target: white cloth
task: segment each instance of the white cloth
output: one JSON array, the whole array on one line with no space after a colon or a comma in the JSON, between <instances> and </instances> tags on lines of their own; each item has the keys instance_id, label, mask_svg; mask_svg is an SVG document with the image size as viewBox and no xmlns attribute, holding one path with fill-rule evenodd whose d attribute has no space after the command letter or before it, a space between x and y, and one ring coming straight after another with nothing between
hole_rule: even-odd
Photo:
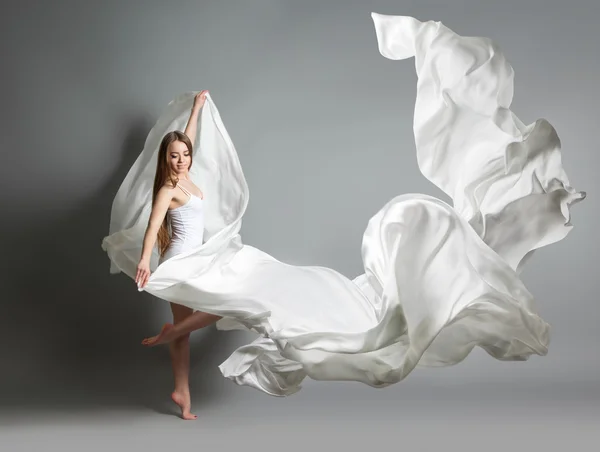
<instances>
[{"instance_id":1,"label":"white cloth","mask_svg":"<svg viewBox=\"0 0 600 452\"><path fill-rule=\"evenodd\" d=\"M549 341L549 325L537 315L533 297L517 276L525 260L535 249L562 239L571 229L570 206L586 196L571 187L561 164L560 143L554 128L544 119L526 127L509 109L513 91L513 69L490 39L459 36L439 22L422 22L410 17L372 14L381 55L391 59L415 58L418 79L414 123L418 165L424 175L452 197L453 206L426 194L402 194L390 200L367 224L361 248L365 272L352 280L329 267L289 265L243 242L239 233L250 194L236 152L210 94L201 113L191 178L205 194L205 243L172 258L156 268L156 251L152 263L153 272L144 290L166 300L225 317L216 324L219 329L245 328L260 334L254 342L239 348L219 366L223 375L239 384L251 386L277 397L295 393L306 376L319 380L355 380L378 388L403 380L415 366L443 366L461 362L476 345L500 360L526 360L531 354L546 355ZM127 175L114 200L109 233L102 245L111 260L111 271L134 278L148 218L159 141L167 131L184 129L195 93L186 93L173 100L151 131L142 152Z\"/></svg>"}]
</instances>

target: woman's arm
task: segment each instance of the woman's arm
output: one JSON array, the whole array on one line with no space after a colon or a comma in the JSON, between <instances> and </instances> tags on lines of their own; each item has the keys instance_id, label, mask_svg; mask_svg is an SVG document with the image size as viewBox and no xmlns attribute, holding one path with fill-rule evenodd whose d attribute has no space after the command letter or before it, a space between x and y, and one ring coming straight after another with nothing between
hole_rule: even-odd
<instances>
[{"instance_id":1,"label":"woman's arm","mask_svg":"<svg viewBox=\"0 0 600 452\"><path fill-rule=\"evenodd\" d=\"M184 132L190 140L193 147L196 136L197 130L198 115L200 111L204 104L206 97L207 90L203 90L195 96L191 114Z\"/></svg>"},{"instance_id":2,"label":"woman's arm","mask_svg":"<svg viewBox=\"0 0 600 452\"><path fill-rule=\"evenodd\" d=\"M141 257L137 268L137 272L135 280L140 287L144 287L150 275L150 262L152 251L156 242L158 231L164 219L173 196L175 190L163 186L159 191L152 209L144 237Z\"/></svg>"},{"instance_id":3,"label":"woman's arm","mask_svg":"<svg viewBox=\"0 0 600 452\"><path fill-rule=\"evenodd\" d=\"M158 231L164 219L173 196L173 190L166 187L164 187L159 190L153 207L150 216L144 237L141 259L149 261L154 246L156 242Z\"/></svg>"}]
</instances>

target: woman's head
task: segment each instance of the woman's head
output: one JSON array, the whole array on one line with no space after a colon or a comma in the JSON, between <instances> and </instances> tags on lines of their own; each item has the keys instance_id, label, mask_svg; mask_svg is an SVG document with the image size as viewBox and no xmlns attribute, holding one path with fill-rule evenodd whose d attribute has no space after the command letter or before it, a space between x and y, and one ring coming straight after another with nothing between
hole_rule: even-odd
<instances>
[{"instance_id":1,"label":"woman's head","mask_svg":"<svg viewBox=\"0 0 600 452\"><path fill-rule=\"evenodd\" d=\"M186 178L193 161L193 147L191 142L185 133L178 131L173 131L166 134L161 141L158 154L152 201L153 205L159 190L169 180L172 186L176 185L180 178ZM170 235L168 229L167 217L166 216L158 232L157 241L159 251L161 255L165 252L170 243Z\"/></svg>"},{"instance_id":2,"label":"woman's head","mask_svg":"<svg viewBox=\"0 0 600 452\"><path fill-rule=\"evenodd\" d=\"M185 133L178 131L173 131L166 134L163 138L159 147L157 166L157 175L161 175L163 184L168 178L175 182L181 177L186 175L192 163L193 146L190 140Z\"/></svg>"}]
</instances>

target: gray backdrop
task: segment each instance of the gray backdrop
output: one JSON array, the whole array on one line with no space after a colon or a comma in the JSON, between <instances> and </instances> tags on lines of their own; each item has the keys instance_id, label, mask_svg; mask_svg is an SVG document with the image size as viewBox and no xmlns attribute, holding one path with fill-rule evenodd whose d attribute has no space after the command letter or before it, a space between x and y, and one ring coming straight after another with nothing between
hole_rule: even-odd
<instances>
[{"instance_id":1,"label":"gray backdrop","mask_svg":"<svg viewBox=\"0 0 600 452\"><path fill-rule=\"evenodd\" d=\"M443 445L468 451L534 444L559 448L592 439L600 416L599 309L597 294L598 149L597 142L600 3L595 1L443 0L318 1L64 1L5 1L0 21L2 145L2 271L0 411L0 442L26 448L37 442L47 446L105 448L111 444L153 446L171 444L175 433L184 447L220 444L225 451L241 446L248 450L326 448L402 447ZM524 362L499 362L477 349L457 367L417 370L395 386L376 390L360 383L306 381L303 390L289 398L274 398L224 379L216 367L237 347L255 337L245 332L218 332L213 327L192 334L192 406L198 421L180 421L170 400L172 377L167 347L145 348L139 342L171 318L168 303L138 291L126 275L109 275L109 260L99 246L108 229L111 200L165 105L180 92L208 88L236 145L252 195L242 229L243 240L289 263L329 266L352 278L363 271L359 247L368 220L385 202L399 193L418 192L449 199L419 173L413 145L412 121L416 84L413 59L393 63L379 55L370 11L439 20L461 35L487 36L497 41L516 71L513 111L527 124L542 116L555 126L562 140L564 166L575 188L589 192L586 200L573 208L574 229L565 240L540 250L528 263L523 278L553 329L549 355Z\"/></svg>"}]
</instances>

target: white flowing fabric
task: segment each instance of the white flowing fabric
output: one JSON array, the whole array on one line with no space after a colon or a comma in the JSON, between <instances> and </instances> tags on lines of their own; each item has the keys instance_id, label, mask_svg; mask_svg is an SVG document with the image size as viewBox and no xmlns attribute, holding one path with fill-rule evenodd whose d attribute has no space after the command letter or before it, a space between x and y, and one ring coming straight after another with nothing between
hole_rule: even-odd
<instances>
[{"instance_id":1,"label":"white flowing fabric","mask_svg":"<svg viewBox=\"0 0 600 452\"><path fill-rule=\"evenodd\" d=\"M191 178L205 194L205 243L159 265L156 249L151 264L153 272L144 290L165 300L224 317L217 324L218 329L247 329L260 334L254 342L239 348L219 366L223 375L241 385L248 385L275 396L291 395L300 389L302 379L359 381L374 387L384 387L404 379L415 366L444 366L461 362L477 345L499 360L526 360L531 354L546 355L549 341L549 325L537 315L533 297L518 277L524 261L536 249L562 239L571 229L570 206L586 196L572 188L562 167L559 138L551 125L542 119L526 127L509 109L513 92L513 70L495 44L485 38L459 36L439 22L421 22L411 17L372 14L380 53L390 59L415 58L418 79L414 123L418 164L422 174L451 196L453 206L426 194L403 194L392 199L368 222L361 247L365 272L352 280L328 267L289 265L241 241L240 229L250 194L237 154L210 94L200 116ZM120 187L112 206L110 232L101 245L111 260L111 273L123 272L134 279L151 206L151 194L159 142L166 131L184 130L195 93L184 93L172 101L149 134L143 150Z\"/></svg>"}]
</instances>

